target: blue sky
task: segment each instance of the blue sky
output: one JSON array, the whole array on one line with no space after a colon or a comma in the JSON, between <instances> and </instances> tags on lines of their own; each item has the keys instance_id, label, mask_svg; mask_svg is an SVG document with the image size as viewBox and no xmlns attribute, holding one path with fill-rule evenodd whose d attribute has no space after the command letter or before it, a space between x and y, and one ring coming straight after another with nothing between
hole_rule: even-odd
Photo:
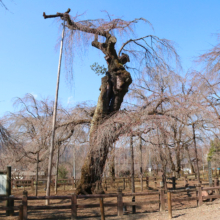
<instances>
[{"instance_id":1,"label":"blue sky","mask_svg":"<svg viewBox=\"0 0 220 220\"><path fill-rule=\"evenodd\" d=\"M105 0L67 0L63 1L59 0L4 0L4 2L9 9L9 12L0 7L0 74L1 78L0 83L0 117L4 115L7 111L15 111L12 105L14 97L22 97L27 93L32 93L38 98L50 97L53 100L55 95L57 72L59 55L59 48L56 52L55 48L60 32L58 32L58 24L52 19L43 19L42 15L44 11L48 14L54 14L57 12L64 12L71 7L71 15L86 12L81 19L91 19L100 18L104 15L100 10L107 10L109 13L127 20L131 20L139 17L143 17L150 21L154 27L154 31L142 24L138 25L136 29L137 35L141 37L151 33L161 38L165 38L174 41L177 45L177 50L181 58L184 72L182 74L192 67L192 59L216 44L216 37L211 35L220 32L220 20L219 16L220 0L147 0L113 0L109 1ZM65 81L64 62L62 63L61 80L59 95L59 99L64 106L68 104L73 104L90 100L95 103L98 99L101 77L96 75L89 67L95 62L104 63L103 56L94 47L85 52L84 57L76 57L74 64L73 62L74 74L74 81L71 89Z\"/></svg>"}]
</instances>

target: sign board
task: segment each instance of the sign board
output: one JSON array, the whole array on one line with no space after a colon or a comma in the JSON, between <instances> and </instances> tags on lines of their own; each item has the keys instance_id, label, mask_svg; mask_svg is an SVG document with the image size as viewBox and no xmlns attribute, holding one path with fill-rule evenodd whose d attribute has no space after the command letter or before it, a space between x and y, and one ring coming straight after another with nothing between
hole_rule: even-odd
<instances>
[{"instance_id":1,"label":"sign board","mask_svg":"<svg viewBox=\"0 0 220 220\"><path fill-rule=\"evenodd\" d=\"M0 174L0 195L6 195L6 189L7 179L7 175L3 174Z\"/></svg>"}]
</instances>

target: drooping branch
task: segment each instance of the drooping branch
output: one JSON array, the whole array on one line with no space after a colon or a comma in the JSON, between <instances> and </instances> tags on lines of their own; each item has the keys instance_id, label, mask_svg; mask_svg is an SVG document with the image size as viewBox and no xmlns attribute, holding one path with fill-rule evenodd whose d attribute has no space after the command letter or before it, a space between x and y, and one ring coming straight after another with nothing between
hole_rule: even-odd
<instances>
[{"instance_id":1,"label":"drooping branch","mask_svg":"<svg viewBox=\"0 0 220 220\"><path fill-rule=\"evenodd\" d=\"M61 13L57 12L57 14L53 15L46 15L44 11L43 14L43 15L45 19L50 18L60 17L63 20L67 21L67 27L71 30L77 30L89 33L106 37L109 37L110 35L109 33L102 29L94 28L90 28L90 26L86 25L81 24L83 23L77 22L72 21L69 15L70 9L68 9L65 13Z\"/></svg>"},{"instance_id":2,"label":"drooping branch","mask_svg":"<svg viewBox=\"0 0 220 220\"><path fill-rule=\"evenodd\" d=\"M136 42L140 40L142 40L149 37L155 37L152 35L147 35L147 36L135 39L131 39L125 42L120 49L118 53L118 55L119 57L121 53L125 46L131 42Z\"/></svg>"},{"instance_id":3,"label":"drooping branch","mask_svg":"<svg viewBox=\"0 0 220 220\"><path fill-rule=\"evenodd\" d=\"M6 9L4 10L8 10L8 9L2 0L0 0L0 5L4 8Z\"/></svg>"},{"instance_id":4,"label":"drooping branch","mask_svg":"<svg viewBox=\"0 0 220 220\"><path fill-rule=\"evenodd\" d=\"M90 124L91 120L92 119L82 119L78 120L72 120L68 122L66 122L56 125L56 129L67 126L74 126L82 124Z\"/></svg>"}]
</instances>

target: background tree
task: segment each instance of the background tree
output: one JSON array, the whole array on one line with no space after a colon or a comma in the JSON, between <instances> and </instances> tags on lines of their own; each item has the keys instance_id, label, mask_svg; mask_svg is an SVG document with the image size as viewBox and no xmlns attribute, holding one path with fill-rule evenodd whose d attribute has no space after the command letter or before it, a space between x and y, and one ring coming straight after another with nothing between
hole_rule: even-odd
<instances>
[{"instance_id":1,"label":"background tree","mask_svg":"<svg viewBox=\"0 0 220 220\"><path fill-rule=\"evenodd\" d=\"M220 164L220 140L216 138L210 142L210 147L207 158L208 161L212 161L212 165L216 168L218 168Z\"/></svg>"},{"instance_id":2,"label":"background tree","mask_svg":"<svg viewBox=\"0 0 220 220\"><path fill-rule=\"evenodd\" d=\"M38 101L32 94L27 94L22 98L16 98L15 103L19 111L13 113L9 113L4 119L4 124L16 144L13 143L3 148L9 153L4 156L12 159L12 156L17 168L29 168L29 170L36 171L36 181L38 178L38 168L40 163L41 171L47 173L48 151L51 139L51 124L53 112L53 103L47 99ZM89 107L83 106L78 106L74 108L66 110L59 104L58 111L57 124L56 128L55 151L59 148L61 153L64 148L70 142L75 130L86 129L90 124L91 117L90 113L95 111Z\"/></svg>"}]
</instances>

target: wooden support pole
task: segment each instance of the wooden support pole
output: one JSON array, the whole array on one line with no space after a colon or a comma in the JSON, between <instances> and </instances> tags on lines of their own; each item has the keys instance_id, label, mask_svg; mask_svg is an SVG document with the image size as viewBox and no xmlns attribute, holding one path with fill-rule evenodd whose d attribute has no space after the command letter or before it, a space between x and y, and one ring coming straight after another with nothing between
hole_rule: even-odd
<instances>
[{"instance_id":1,"label":"wooden support pole","mask_svg":"<svg viewBox=\"0 0 220 220\"><path fill-rule=\"evenodd\" d=\"M123 188L125 191L125 178L123 178Z\"/></svg>"},{"instance_id":2,"label":"wooden support pole","mask_svg":"<svg viewBox=\"0 0 220 220\"><path fill-rule=\"evenodd\" d=\"M141 187L141 191L143 191L143 175L142 173L140 177Z\"/></svg>"},{"instance_id":3,"label":"wooden support pole","mask_svg":"<svg viewBox=\"0 0 220 220\"><path fill-rule=\"evenodd\" d=\"M130 144L131 160L131 187L132 193L135 193L135 178L134 174L135 176L134 169L134 156L133 141L133 137L131 134L130 139ZM132 207L132 214L135 214L136 210L136 208L134 204ZM135 202L135 196L132 197L132 202Z\"/></svg>"},{"instance_id":4,"label":"wooden support pole","mask_svg":"<svg viewBox=\"0 0 220 220\"><path fill-rule=\"evenodd\" d=\"M105 178L105 191L107 191L107 182Z\"/></svg>"},{"instance_id":5,"label":"wooden support pole","mask_svg":"<svg viewBox=\"0 0 220 220\"><path fill-rule=\"evenodd\" d=\"M34 179L32 177L31 182L31 190L34 191Z\"/></svg>"},{"instance_id":6,"label":"wooden support pole","mask_svg":"<svg viewBox=\"0 0 220 220\"><path fill-rule=\"evenodd\" d=\"M218 177L216 177L214 181L214 186L217 187L218 187L219 183ZM219 194L219 190L217 188L215 191L215 194Z\"/></svg>"},{"instance_id":7,"label":"wooden support pole","mask_svg":"<svg viewBox=\"0 0 220 220\"><path fill-rule=\"evenodd\" d=\"M100 204L101 220L105 220L104 207L103 198L99 198Z\"/></svg>"},{"instance_id":8,"label":"wooden support pole","mask_svg":"<svg viewBox=\"0 0 220 220\"><path fill-rule=\"evenodd\" d=\"M159 193L160 197L160 211L165 211L165 202L164 193L164 189L160 189L160 195Z\"/></svg>"},{"instance_id":9,"label":"wooden support pole","mask_svg":"<svg viewBox=\"0 0 220 220\"><path fill-rule=\"evenodd\" d=\"M15 200L11 199L9 201L9 206L10 208L14 208L14 201ZM14 216L14 209L10 210L9 211L9 216ZM8 196L11 198L12 198L15 196L13 195Z\"/></svg>"},{"instance_id":10,"label":"wooden support pole","mask_svg":"<svg viewBox=\"0 0 220 220\"><path fill-rule=\"evenodd\" d=\"M172 177L172 185L173 189L176 189L176 177L174 177L176 176Z\"/></svg>"},{"instance_id":11,"label":"wooden support pole","mask_svg":"<svg viewBox=\"0 0 220 220\"><path fill-rule=\"evenodd\" d=\"M203 204L202 195L202 189L200 184L199 183L197 187L198 193L198 206L201 206Z\"/></svg>"},{"instance_id":12,"label":"wooden support pole","mask_svg":"<svg viewBox=\"0 0 220 220\"><path fill-rule=\"evenodd\" d=\"M59 160L60 154L59 156L60 152L59 154L60 150L59 152L60 148L60 144L58 144L58 146L57 153L58 151L57 156L56 169L55 184L55 195L57 195L58 183L58 176L59 164Z\"/></svg>"},{"instance_id":13,"label":"wooden support pole","mask_svg":"<svg viewBox=\"0 0 220 220\"><path fill-rule=\"evenodd\" d=\"M23 205L20 205L19 208L19 220L23 220Z\"/></svg>"},{"instance_id":14,"label":"wooden support pole","mask_svg":"<svg viewBox=\"0 0 220 220\"><path fill-rule=\"evenodd\" d=\"M139 148L140 152L140 156L139 154L140 158L139 157L140 162L139 160L140 163L140 177L141 191L143 191L143 174L142 165L143 167L142 160L142 145L141 132L139 135L139 146L140 150Z\"/></svg>"},{"instance_id":15,"label":"wooden support pole","mask_svg":"<svg viewBox=\"0 0 220 220\"><path fill-rule=\"evenodd\" d=\"M74 192L74 194L72 194L71 199L71 220L76 220L77 218L77 196Z\"/></svg>"},{"instance_id":16,"label":"wooden support pole","mask_svg":"<svg viewBox=\"0 0 220 220\"><path fill-rule=\"evenodd\" d=\"M185 188L187 188L189 186L187 177L185 177Z\"/></svg>"},{"instance_id":17,"label":"wooden support pole","mask_svg":"<svg viewBox=\"0 0 220 220\"><path fill-rule=\"evenodd\" d=\"M28 192L27 191L23 191L22 203L23 209L23 220L27 220L27 200Z\"/></svg>"},{"instance_id":18,"label":"wooden support pole","mask_svg":"<svg viewBox=\"0 0 220 220\"><path fill-rule=\"evenodd\" d=\"M39 150L37 153L37 157L36 170L36 176L35 189L35 196L38 196L38 177L39 163Z\"/></svg>"},{"instance_id":19,"label":"wooden support pole","mask_svg":"<svg viewBox=\"0 0 220 220\"><path fill-rule=\"evenodd\" d=\"M122 190L120 189L118 189L117 202L117 210L118 216L122 216L123 214L123 203Z\"/></svg>"},{"instance_id":20,"label":"wooden support pole","mask_svg":"<svg viewBox=\"0 0 220 220\"><path fill-rule=\"evenodd\" d=\"M55 132L56 118L57 112L58 96L59 86L60 74L61 64L62 56L63 42L64 38L65 24L65 19L64 21L62 35L61 43L60 48L60 53L58 69L57 80L56 92L54 105L53 116L52 128L51 143L49 155L48 168L47 182L46 193L47 196L50 196L51 177L52 171L53 152L54 150ZM47 198L46 203L46 205L49 205L49 201Z\"/></svg>"},{"instance_id":21,"label":"wooden support pole","mask_svg":"<svg viewBox=\"0 0 220 220\"><path fill-rule=\"evenodd\" d=\"M171 192L167 192L167 197L168 205L168 209L169 219L172 219L172 203L171 196Z\"/></svg>"},{"instance_id":22,"label":"wooden support pole","mask_svg":"<svg viewBox=\"0 0 220 220\"><path fill-rule=\"evenodd\" d=\"M76 188L74 186L74 177L72 177L72 188Z\"/></svg>"},{"instance_id":23,"label":"wooden support pole","mask_svg":"<svg viewBox=\"0 0 220 220\"><path fill-rule=\"evenodd\" d=\"M149 178L150 177L146 176L146 189L149 189Z\"/></svg>"}]
</instances>

